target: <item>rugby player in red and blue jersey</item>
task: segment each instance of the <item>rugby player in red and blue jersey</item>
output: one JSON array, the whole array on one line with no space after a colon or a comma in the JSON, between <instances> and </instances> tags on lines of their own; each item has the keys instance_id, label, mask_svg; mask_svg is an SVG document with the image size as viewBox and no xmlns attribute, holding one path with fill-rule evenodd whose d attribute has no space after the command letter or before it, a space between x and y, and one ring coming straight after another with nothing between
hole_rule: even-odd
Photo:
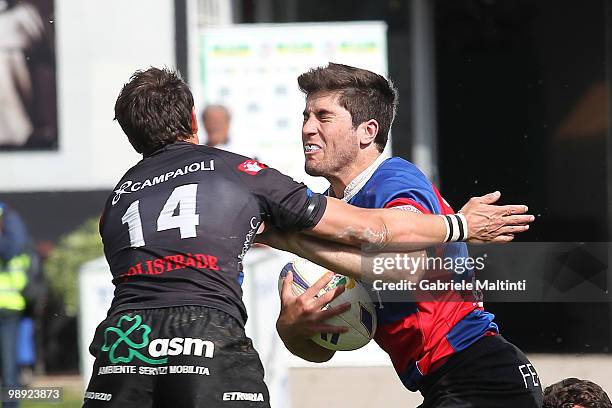
<instances>
[{"instance_id":1,"label":"rugby player in red and blue jersey","mask_svg":"<svg viewBox=\"0 0 612 408\"><path fill-rule=\"evenodd\" d=\"M434 301L384 301L377 304L378 328L374 339L389 355L403 384L411 391L420 391L424 398L423 407L540 407L542 402L541 388L535 369L520 350L502 338L493 315L485 311L478 298L456 299L456 293L449 292ZM365 208L392 208L426 214L454 214L452 209L422 172L410 162L394 157L385 160L381 153L386 145L397 102L397 94L391 83L383 77L366 70L330 63L327 67L314 69L300 76L298 82L306 97L302 135L305 154L305 170L312 175L325 177L331 184L329 194L353 205ZM301 296L293 296L290 289L291 279L286 279L282 294L282 309L277 324L279 333L290 352L308 360L320 362L330 359L335 353L312 342L309 337L318 332L341 333L347 328L328 326L323 321L331 316L346 311L349 306L323 311L315 297L316 292L308 291ZM320 252L319 261L327 266L336 264L347 271L342 255L329 249L329 244L310 240L290 248L293 252L307 254ZM444 246L443 257L464 258L468 255L465 243L455 243ZM317 287L326 283L327 278L322 278Z\"/></svg>"}]
</instances>

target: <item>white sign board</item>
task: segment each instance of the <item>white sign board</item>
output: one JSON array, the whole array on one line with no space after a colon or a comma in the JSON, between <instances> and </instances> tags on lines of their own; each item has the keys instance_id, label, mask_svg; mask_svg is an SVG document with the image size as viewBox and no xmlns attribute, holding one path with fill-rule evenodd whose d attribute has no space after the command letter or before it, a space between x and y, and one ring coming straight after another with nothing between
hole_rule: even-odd
<instances>
[{"instance_id":1,"label":"white sign board","mask_svg":"<svg viewBox=\"0 0 612 408\"><path fill-rule=\"evenodd\" d=\"M88 349L93 339L97 326L106 318L107 312L110 307L113 297L115 287L112 283L112 276L108 265L105 258L100 258L87 263L80 269L78 281L79 293L79 310L78 323L80 362L80 368L85 388L87 386L91 376L94 360Z\"/></svg>"},{"instance_id":2,"label":"white sign board","mask_svg":"<svg viewBox=\"0 0 612 408\"><path fill-rule=\"evenodd\" d=\"M308 177L303 170L303 150L300 136L304 106L304 97L298 88L297 77L313 67L324 66L329 62L336 62L367 69L382 75L387 75L386 25L381 22L349 22L325 24L305 23L271 25L267 24L234 25L220 28L202 29L191 42L190 83L199 113L207 104L222 104L229 108L232 115L230 137L233 150L238 153L253 157L307 184L315 191L320 191L328 187L325 179Z\"/></svg>"}]
</instances>

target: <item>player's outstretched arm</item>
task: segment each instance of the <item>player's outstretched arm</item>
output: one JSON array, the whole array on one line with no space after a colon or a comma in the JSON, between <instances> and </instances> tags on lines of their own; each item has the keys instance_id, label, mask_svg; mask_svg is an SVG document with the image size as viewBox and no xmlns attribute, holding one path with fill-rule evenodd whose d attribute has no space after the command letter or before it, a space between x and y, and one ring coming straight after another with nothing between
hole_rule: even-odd
<instances>
[{"instance_id":1,"label":"player's outstretched arm","mask_svg":"<svg viewBox=\"0 0 612 408\"><path fill-rule=\"evenodd\" d=\"M324 275L301 295L295 295L292 290L293 280L291 272L289 272L283 282L281 290L281 311L276 325L277 330L287 349L294 355L311 362L325 362L332 358L336 351L323 348L309 338L318 333L345 333L349 327L328 325L325 321L334 316L345 312L350 309L350 303L346 303L335 308L321 309L344 291L344 286L339 286L317 298L319 291L329 283L333 277L332 272Z\"/></svg>"},{"instance_id":2,"label":"player's outstretched arm","mask_svg":"<svg viewBox=\"0 0 612 408\"><path fill-rule=\"evenodd\" d=\"M421 249L428 244L441 243L462 238L471 242L508 242L514 238L514 234L526 231L529 223L534 220L534 216L525 214L528 209L525 205L508 205L498 206L493 204L500 198L500 192L494 192L481 197L473 197L460 211L459 217L452 220L445 216L420 214L389 209L365 209L352 206L334 198L329 198L325 212L318 224L307 233L330 240L356 246L367 244L383 247L389 244L400 244L404 250Z\"/></svg>"}]
</instances>

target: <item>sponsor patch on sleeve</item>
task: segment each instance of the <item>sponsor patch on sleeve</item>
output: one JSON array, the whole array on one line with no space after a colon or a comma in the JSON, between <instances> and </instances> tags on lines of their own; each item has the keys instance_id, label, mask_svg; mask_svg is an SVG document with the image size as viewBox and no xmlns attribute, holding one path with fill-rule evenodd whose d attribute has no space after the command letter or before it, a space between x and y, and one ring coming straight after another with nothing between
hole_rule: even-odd
<instances>
[{"instance_id":1,"label":"sponsor patch on sleeve","mask_svg":"<svg viewBox=\"0 0 612 408\"><path fill-rule=\"evenodd\" d=\"M255 160L250 159L240 163L237 167L237 169L250 175L255 175L260 171L268 167L268 166Z\"/></svg>"}]
</instances>

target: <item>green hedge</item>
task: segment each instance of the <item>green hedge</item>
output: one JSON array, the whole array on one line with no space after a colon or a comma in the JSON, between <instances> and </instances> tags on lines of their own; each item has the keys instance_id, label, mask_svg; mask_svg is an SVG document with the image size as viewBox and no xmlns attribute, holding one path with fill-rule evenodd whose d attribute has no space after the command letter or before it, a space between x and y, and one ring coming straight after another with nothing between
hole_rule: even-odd
<instances>
[{"instance_id":1,"label":"green hedge","mask_svg":"<svg viewBox=\"0 0 612 408\"><path fill-rule=\"evenodd\" d=\"M89 261L103 256L103 248L98 229L98 219L94 218L87 221L72 232L62 238L45 263L44 268L46 279L53 294L63 300L67 315L76 316L78 309L78 271L83 264Z\"/></svg>"}]
</instances>

